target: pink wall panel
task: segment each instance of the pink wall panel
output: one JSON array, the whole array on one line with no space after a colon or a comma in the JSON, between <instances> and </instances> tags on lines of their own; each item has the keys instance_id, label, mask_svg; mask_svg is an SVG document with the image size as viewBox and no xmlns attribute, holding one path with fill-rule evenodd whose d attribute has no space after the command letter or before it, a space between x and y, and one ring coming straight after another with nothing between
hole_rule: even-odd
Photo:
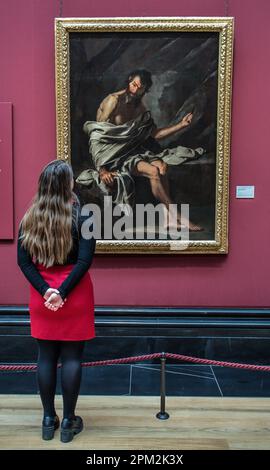
<instances>
[{"instance_id":1,"label":"pink wall panel","mask_svg":"<svg viewBox=\"0 0 270 470\"><path fill-rule=\"evenodd\" d=\"M233 99L229 226L230 250L228 256L209 255L183 256L119 256L97 255L92 266L92 275L95 287L96 305L215 306L269 307L270 295L268 286L270 245L269 188L269 117L268 106L270 96L268 79L270 71L269 53L270 31L267 23L270 13L270 2L266 0L226 0L169 0L165 2L154 0L138 0L134 3L121 0L96 2L88 0L65 0L61 3L55 0L10 0L0 4L0 30L1 72L0 101L12 101L14 114L14 191L15 230L36 189L38 176L43 166L55 157L56 140L55 125L54 56L54 17L148 16L235 16L235 37ZM28 285L16 264L16 246L14 242L0 242L0 304L26 304L28 300ZM256 186L255 199L243 200L235 198L235 186L239 184Z\"/></svg>"},{"instance_id":2,"label":"pink wall panel","mask_svg":"<svg viewBox=\"0 0 270 470\"><path fill-rule=\"evenodd\" d=\"M0 240L4 240L13 239L14 235L13 206L13 163L12 140L12 103L0 103Z\"/></svg>"}]
</instances>

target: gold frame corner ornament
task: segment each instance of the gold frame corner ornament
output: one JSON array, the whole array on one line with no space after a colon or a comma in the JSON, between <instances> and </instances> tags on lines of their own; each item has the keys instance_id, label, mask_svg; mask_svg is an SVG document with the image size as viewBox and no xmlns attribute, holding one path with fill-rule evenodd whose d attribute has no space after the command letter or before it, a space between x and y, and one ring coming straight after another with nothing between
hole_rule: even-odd
<instances>
[{"instance_id":1,"label":"gold frame corner ornament","mask_svg":"<svg viewBox=\"0 0 270 470\"><path fill-rule=\"evenodd\" d=\"M231 138L231 112L233 57L234 17L147 17L141 18L119 17L107 17L105 18L55 18L55 60L56 78L55 83L56 103L57 139L57 157L71 162L70 89L70 79L69 34L76 32L140 32L178 31L183 32L219 32L218 83L216 163L216 198L215 221L215 240L188 241L187 249L181 249L181 241L161 240L97 240L96 253L158 254L228 254L228 227L229 193L230 150Z\"/></svg>"}]
</instances>

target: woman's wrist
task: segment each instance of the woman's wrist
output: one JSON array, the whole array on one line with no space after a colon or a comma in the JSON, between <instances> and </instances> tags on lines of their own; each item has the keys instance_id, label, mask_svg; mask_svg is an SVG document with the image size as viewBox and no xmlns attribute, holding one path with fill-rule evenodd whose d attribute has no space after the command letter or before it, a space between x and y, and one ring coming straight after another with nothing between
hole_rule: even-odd
<instances>
[{"instance_id":1,"label":"woman's wrist","mask_svg":"<svg viewBox=\"0 0 270 470\"><path fill-rule=\"evenodd\" d=\"M62 299L63 300L65 300L65 297L62 291L61 290L57 290L58 293Z\"/></svg>"}]
</instances>

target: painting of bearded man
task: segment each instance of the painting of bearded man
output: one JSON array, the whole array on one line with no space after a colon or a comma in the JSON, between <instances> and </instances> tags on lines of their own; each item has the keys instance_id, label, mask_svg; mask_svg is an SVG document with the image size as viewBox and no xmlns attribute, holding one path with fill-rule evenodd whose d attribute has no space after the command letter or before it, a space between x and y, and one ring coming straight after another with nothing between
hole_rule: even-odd
<instances>
[{"instance_id":1,"label":"painting of bearded man","mask_svg":"<svg viewBox=\"0 0 270 470\"><path fill-rule=\"evenodd\" d=\"M190 241L215 241L217 230L217 173L218 125L219 67L219 33L214 31L204 32L166 31L157 32L94 31L90 32L69 32L70 133L70 158L75 178L75 190L83 204L91 203L99 206L103 212L105 196L110 196L113 206L130 207L136 217L139 205L151 204L155 207L163 206L162 230L170 237L170 228L188 229ZM168 217L169 209L173 204L176 208L175 219ZM160 227L155 218L153 233L153 240ZM184 205L189 207L188 214L181 210ZM146 233L145 222L142 222L142 233ZM135 234L135 226L130 230Z\"/></svg>"}]
</instances>

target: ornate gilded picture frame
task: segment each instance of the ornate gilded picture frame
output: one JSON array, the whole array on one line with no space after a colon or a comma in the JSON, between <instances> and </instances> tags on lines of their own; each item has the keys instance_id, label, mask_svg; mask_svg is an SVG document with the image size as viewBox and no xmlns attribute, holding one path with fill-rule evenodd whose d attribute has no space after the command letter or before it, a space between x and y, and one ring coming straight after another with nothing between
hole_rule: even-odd
<instances>
[{"instance_id":1,"label":"ornate gilded picture frame","mask_svg":"<svg viewBox=\"0 0 270 470\"><path fill-rule=\"evenodd\" d=\"M73 169L76 192L84 208L97 209L97 253L161 254L228 254L229 169L231 130L231 109L234 19L229 17L147 17L143 18L55 18L55 27L57 150L57 157L69 161Z\"/></svg>"}]
</instances>

